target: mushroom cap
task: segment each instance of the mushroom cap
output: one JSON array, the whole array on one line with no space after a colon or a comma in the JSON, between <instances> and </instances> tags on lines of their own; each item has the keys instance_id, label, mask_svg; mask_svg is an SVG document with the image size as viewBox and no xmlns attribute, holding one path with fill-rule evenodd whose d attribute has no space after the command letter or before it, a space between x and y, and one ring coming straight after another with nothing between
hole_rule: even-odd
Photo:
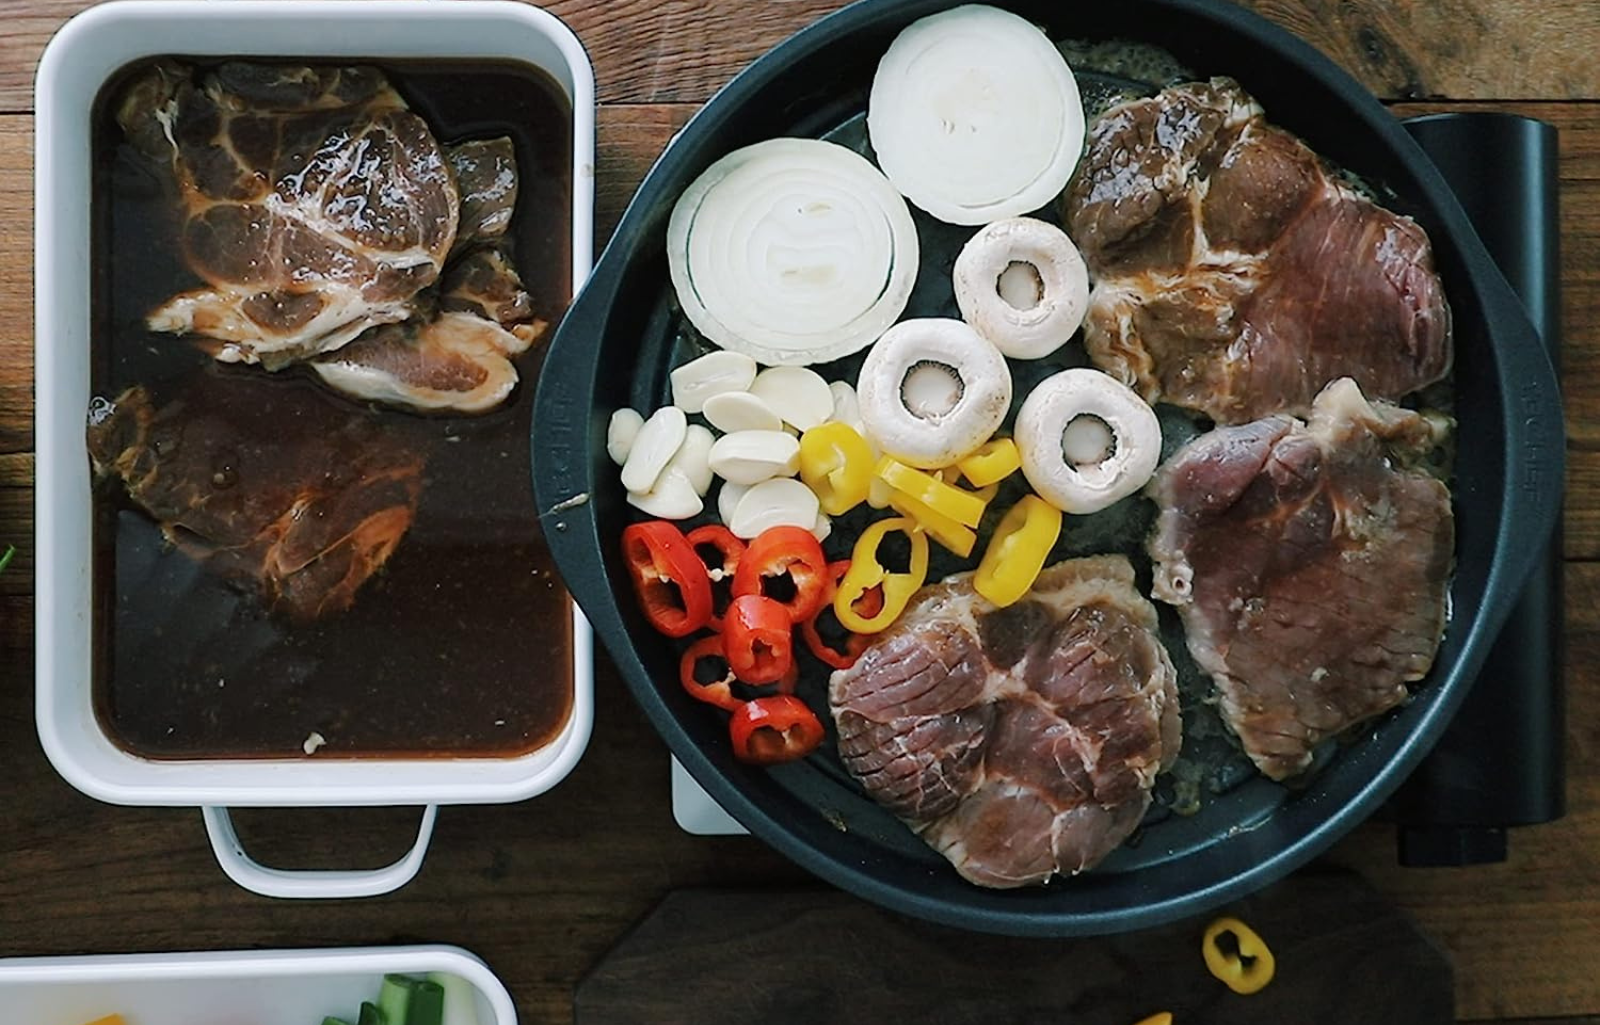
<instances>
[{"instance_id":1,"label":"mushroom cap","mask_svg":"<svg viewBox=\"0 0 1600 1025\"><path fill-rule=\"evenodd\" d=\"M1067 513L1084 514L1100 511L1141 488L1152 477L1161 453L1161 428L1153 409L1126 385L1095 369L1073 368L1044 379L1024 400L1015 424L1014 437L1020 451L1022 471L1036 493ZM1113 452L1092 465L1073 465L1064 453L1064 436L1070 423L1082 414L1097 417L1107 425L1115 442Z\"/></svg>"},{"instance_id":2,"label":"mushroom cap","mask_svg":"<svg viewBox=\"0 0 1600 1025\"><path fill-rule=\"evenodd\" d=\"M1015 217L990 223L967 242L954 263L953 280L955 298L965 321L1006 356L1021 359L1035 359L1046 356L1068 341L1081 324L1090 299L1087 267L1076 246L1060 228L1035 218ZM999 278L1013 262L1032 266L1039 276L1040 294L1036 304L1023 309L1012 305L999 293Z\"/></svg>"},{"instance_id":3,"label":"mushroom cap","mask_svg":"<svg viewBox=\"0 0 1600 1025\"><path fill-rule=\"evenodd\" d=\"M964 322L940 317L905 320L886 331L869 351L858 378L857 391L861 420L878 449L909 465L926 469L948 466L981 446L1003 422L1013 396L1010 371L1001 353ZM924 364L947 370L959 384L959 393L947 410L912 412L904 396L904 387L913 370Z\"/></svg>"}]
</instances>

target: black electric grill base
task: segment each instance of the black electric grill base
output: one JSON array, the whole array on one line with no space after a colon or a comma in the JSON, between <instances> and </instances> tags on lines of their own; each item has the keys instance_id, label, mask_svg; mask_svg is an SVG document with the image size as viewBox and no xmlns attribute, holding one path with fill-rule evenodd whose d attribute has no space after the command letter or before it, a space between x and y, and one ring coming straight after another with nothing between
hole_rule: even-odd
<instances>
[{"instance_id":1,"label":"black electric grill base","mask_svg":"<svg viewBox=\"0 0 1600 1025\"><path fill-rule=\"evenodd\" d=\"M1538 565L1456 717L1435 748L1393 798L1388 809L1398 828L1398 860L1408 866L1464 865L1506 860L1507 828L1559 819L1565 812L1562 556L1562 535L1559 523L1542 562ZM1545 122L1509 114L1472 112L1428 115L1403 122L1449 183L1490 254L1525 307L1530 320L1559 368L1560 304L1557 129Z\"/></svg>"}]
</instances>

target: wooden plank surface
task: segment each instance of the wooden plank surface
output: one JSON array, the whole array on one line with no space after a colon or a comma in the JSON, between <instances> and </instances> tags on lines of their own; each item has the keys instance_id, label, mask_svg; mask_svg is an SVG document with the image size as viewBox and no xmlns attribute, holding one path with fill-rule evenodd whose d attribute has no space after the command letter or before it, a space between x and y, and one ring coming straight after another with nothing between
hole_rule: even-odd
<instances>
[{"instance_id":1,"label":"wooden plank surface","mask_svg":"<svg viewBox=\"0 0 1600 1025\"><path fill-rule=\"evenodd\" d=\"M1241 4L1294 31L1337 60L1383 98L1578 99L1600 97L1600 61L1596 61L1593 41L1600 36L1600 4L1585 0L1246 0ZM819 16L843 6L841 0L557 0L543 5L567 21L583 40L595 64L601 102L700 102L752 59ZM33 71L40 52L63 19L93 4L93 0L5 0L5 30L0 35L0 111L26 111L32 106Z\"/></svg>"},{"instance_id":2,"label":"wooden plank surface","mask_svg":"<svg viewBox=\"0 0 1600 1025\"><path fill-rule=\"evenodd\" d=\"M1440 948L1353 872L1305 872L1218 910L1248 924L1268 944L1277 962L1272 981L1256 994L1236 995L1211 975L1198 953L1209 915L1125 935L1074 940L1031 940L964 933L895 915L833 890L675 890L582 980L576 996L576 1025L814 1025L819 1022L917 1022L921 1025L982 1025L1005 1020L1050 1020L1070 1008L1072 1025L1127 1025L1163 1010L1185 1025L1446 1025L1453 1020L1451 964ZM728 964L760 964L775 951L786 952L778 971L729 972Z\"/></svg>"},{"instance_id":3,"label":"wooden plank surface","mask_svg":"<svg viewBox=\"0 0 1600 1025\"><path fill-rule=\"evenodd\" d=\"M357 944L425 940L461 943L483 954L516 994L524 1022L570 1022L572 989L585 970L668 890L684 886L793 884L805 875L754 840L688 838L670 822L664 749L603 659L597 684L598 721L594 741L575 773L554 792L524 806L444 809L433 851L416 883L391 898L313 906L255 898L228 883L216 869L194 810L111 808L76 794L45 763L32 726L31 399L31 86L33 62L47 37L84 0L9 0L0 14L0 140L0 544L15 540L24 551L0 581L0 780L9 800L0 824L0 955L244 946ZM1506 865L1460 870L1405 870L1394 865L1392 829L1365 825L1333 851L1332 862L1358 869L1455 957L1458 1013L1464 1020L1530 1019L1600 1023L1600 608L1600 475L1600 102L1600 5L1587 0L1255 0L1259 11L1305 34L1384 95L1583 102L1475 103L1544 116L1562 128L1564 380L1571 460L1567 505L1570 815L1558 824L1515 832ZM825 0L666 2L568 0L551 6L578 29L593 54L601 82L598 236L603 239L654 156L702 98L761 50L834 4ZM415 820L410 810L261 813L240 816L247 843L268 863L330 865L357 857L376 865L397 854Z\"/></svg>"}]
</instances>

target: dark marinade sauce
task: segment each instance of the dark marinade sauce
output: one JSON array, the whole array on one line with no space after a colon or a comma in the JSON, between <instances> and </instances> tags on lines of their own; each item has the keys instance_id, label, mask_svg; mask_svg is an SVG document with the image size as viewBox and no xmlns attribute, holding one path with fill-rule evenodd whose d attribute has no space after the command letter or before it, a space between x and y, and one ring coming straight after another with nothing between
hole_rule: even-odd
<instances>
[{"instance_id":1,"label":"dark marinade sauce","mask_svg":"<svg viewBox=\"0 0 1600 1025\"><path fill-rule=\"evenodd\" d=\"M361 587L350 610L306 624L268 613L254 588L226 580L167 543L156 523L117 486L97 485L94 512L94 705L104 731L121 748L150 759L299 756L313 731L326 739L317 756L506 756L537 749L555 737L569 717L573 695L570 606L540 535L528 476L530 418L540 345L516 360L521 381L508 403L487 415L426 417L388 410L369 411L383 438L426 459L417 517L384 567ZM136 383L149 388L158 408L174 401L252 403L252 418L286 416L338 423L362 407L325 389L300 371L218 365L189 340L145 330L144 314L173 294L201 284L181 262L173 197L147 160L126 143L115 119L116 98L143 62L119 72L101 91L93 118L92 389L107 400ZM570 300L571 106L560 87L538 69L515 63L345 60L317 61L377 65L444 144L509 135L515 143L520 189L511 229L517 266L540 317L554 323Z\"/></svg>"}]
</instances>

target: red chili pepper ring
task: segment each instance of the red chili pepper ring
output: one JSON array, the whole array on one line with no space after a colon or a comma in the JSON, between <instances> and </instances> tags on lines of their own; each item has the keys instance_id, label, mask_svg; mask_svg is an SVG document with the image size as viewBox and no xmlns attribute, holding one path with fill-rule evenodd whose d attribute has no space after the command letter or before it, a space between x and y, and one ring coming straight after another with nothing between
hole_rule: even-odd
<instances>
[{"instance_id":1,"label":"red chili pepper ring","mask_svg":"<svg viewBox=\"0 0 1600 1025\"><path fill-rule=\"evenodd\" d=\"M658 520L628 525L622 535L623 557L642 611L653 628L670 637L684 637L707 624L712 612L711 588L704 564L678 528L670 522Z\"/></svg>"}]
</instances>

